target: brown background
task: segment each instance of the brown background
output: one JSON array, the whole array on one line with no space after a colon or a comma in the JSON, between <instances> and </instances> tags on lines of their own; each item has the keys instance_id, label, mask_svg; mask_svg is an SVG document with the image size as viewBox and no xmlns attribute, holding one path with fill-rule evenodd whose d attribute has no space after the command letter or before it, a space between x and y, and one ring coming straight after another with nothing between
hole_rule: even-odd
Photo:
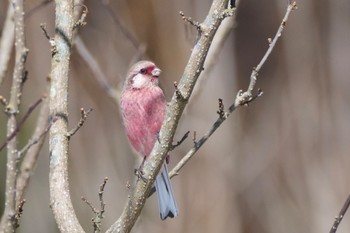
<instances>
[{"instance_id":1,"label":"brown background","mask_svg":"<svg viewBox=\"0 0 350 233\"><path fill-rule=\"evenodd\" d=\"M287 28L260 74L257 86L262 88L264 95L246 108L241 108L232 115L202 148L173 181L180 213L178 218L162 222L159 218L155 196L150 198L132 232L184 232L311 233L328 232L336 215L350 192L349 173L350 159L349 152L350 123L349 89L350 57L350 3L346 0L329 1L325 0L298 1L299 9L293 12L287 24ZM92 232L91 218L93 212L79 199L82 194L97 205L97 190L104 177L110 177L105 191L106 211L102 229L106 229L118 218L127 197L126 182L134 180L133 171L135 159L123 131L118 107L97 84L92 72L74 48L73 50L69 96L69 125L74 127L80 116L80 107L94 109L86 124L72 139L70 145L70 185L74 206L80 221L86 231ZM267 39L273 36L285 12L287 0L252 1L246 0L239 5L235 27L225 43L214 68L209 74L200 77L200 83L183 116L176 135L177 140L188 130L197 132L198 137L205 133L217 117L217 99L222 98L227 107L233 101L238 90L246 88L252 68L258 63L268 46ZM180 78L196 36L196 30L184 22L178 14L179 10L199 21L203 21L212 1L117 0L110 3L109 7L136 39L138 46L146 45L145 58L153 60L162 70L161 84L169 100L174 90L172 83ZM138 54L138 50L122 31L101 1L89 0L85 2L89 9L88 23L79 33L98 62L112 86L120 87L128 67ZM39 26L43 22L47 23L49 33L53 34L54 3L41 8L26 18L26 28L27 46L30 50L27 63L29 77L23 92L22 114L45 90L46 77L50 70L50 47ZM26 196L27 201L18 232L58 232L49 205L48 172L48 150L46 142ZM25 144L35 125L37 110L30 118L20 133L21 145ZM190 139L171 153L171 167L192 147ZM0 155L0 209L3 209L5 162L5 150ZM12 67L0 89L0 95L8 96ZM6 120L5 114L0 114L0 142L4 140ZM0 0L0 26L4 19L8 1ZM350 232L349 216L346 216L338 232ZM41 1L27 0L25 5L27 12Z\"/></svg>"}]
</instances>

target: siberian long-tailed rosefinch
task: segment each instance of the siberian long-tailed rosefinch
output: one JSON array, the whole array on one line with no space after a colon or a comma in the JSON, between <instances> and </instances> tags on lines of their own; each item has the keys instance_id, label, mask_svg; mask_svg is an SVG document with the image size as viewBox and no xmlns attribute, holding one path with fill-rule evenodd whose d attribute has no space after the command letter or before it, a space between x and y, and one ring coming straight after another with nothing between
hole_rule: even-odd
<instances>
[{"instance_id":1,"label":"siberian long-tailed rosefinch","mask_svg":"<svg viewBox=\"0 0 350 233\"><path fill-rule=\"evenodd\" d=\"M166 105L164 94L158 84L159 82L158 78L161 71L153 62L147 61L139 61L130 68L125 81L121 97L121 110L127 135L131 144L138 153L144 158L143 162L151 152L155 143L165 115ZM155 185L158 196L158 201L161 219L163 220L168 217L174 217L178 215L178 211L168 174L167 166L165 162L162 168L156 179Z\"/></svg>"}]
</instances>

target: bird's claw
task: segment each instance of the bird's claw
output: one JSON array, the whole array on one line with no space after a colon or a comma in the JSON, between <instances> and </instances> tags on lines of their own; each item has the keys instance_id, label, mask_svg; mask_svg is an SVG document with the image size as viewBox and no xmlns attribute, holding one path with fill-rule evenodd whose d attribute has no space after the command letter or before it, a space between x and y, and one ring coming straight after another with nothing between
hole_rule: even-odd
<instances>
[{"instance_id":1,"label":"bird's claw","mask_svg":"<svg viewBox=\"0 0 350 233\"><path fill-rule=\"evenodd\" d=\"M134 174L136 175L138 180L140 180L140 179L145 182L147 182L147 180L144 176L144 173L140 168L138 169L135 168L134 170Z\"/></svg>"}]
</instances>

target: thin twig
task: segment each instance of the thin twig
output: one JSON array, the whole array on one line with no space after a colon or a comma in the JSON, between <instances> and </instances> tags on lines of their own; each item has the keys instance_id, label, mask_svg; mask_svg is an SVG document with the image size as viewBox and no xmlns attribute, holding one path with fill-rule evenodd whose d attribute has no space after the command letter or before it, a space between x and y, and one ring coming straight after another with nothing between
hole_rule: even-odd
<instances>
[{"instance_id":1,"label":"thin twig","mask_svg":"<svg viewBox=\"0 0 350 233\"><path fill-rule=\"evenodd\" d=\"M44 34L44 35L48 40L51 47L51 55L54 56L57 52L57 48L55 39L49 35L46 28L46 24L45 23L41 23L43 24L40 24L40 28L41 28Z\"/></svg>"},{"instance_id":2,"label":"thin twig","mask_svg":"<svg viewBox=\"0 0 350 233\"><path fill-rule=\"evenodd\" d=\"M182 11L180 11L179 14L182 18L185 21L189 23L193 26L196 27L197 30L200 34L202 31L202 30L201 26L199 22L195 21L190 17L186 17Z\"/></svg>"},{"instance_id":3,"label":"thin twig","mask_svg":"<svg viewBox=\"0 0 350 233\"><path fill-rule=\"evenodd\" d=\"M204 135L204 136L197 141L195 137L196 137L196 133L193 140L194 141L194 145L187 153L177 164L169 173L169 177L171 178L179 174L179 172L185 165L193 156L204 144L211 136L221 125L229 116L234 110L236 110L239 105L236 105L236 103L233 103L229 108L227 112L223 112L225 117L221 117L219 116L212 126ZM264 93L259 89L257 94L250 99L243 103L241 104L247 104L253 101Z\"/></svg>"},{"instance_id":4,"label":"thin twig","mask_svg":"<svg viewBox=\"0 0 350 233\"><path fill-rule=\"evenodd\" d=\"M79 6L83 7L82 13L80 17L74 25L73 28L74 29L78 28L76 27L81 27L86 25L86 18L88 13L88 9L86 5L82 4L78 4L78 5L73 6L75 7Z\"/></svg>"},{"instance_id":5,"label":"thin twig","mask_svg":"<svg viewBox=\"0 0 350 233\"><path fill-rule=\"evenodd\" d=\"M91 112L94 109L90 108L89 110L85 111L84 108L82 108L80 109L81 113L81 117L78 123L75 128L74 128L68 132L67 137L70 138L83 126L88 116Z\"/></svg>"},{"instance_id":6,"label":"thin twig","mask_svg":"<svg viewBox=\"0 0 350 233\"><path fill-rule=\"evenodd\" d=\"M39 142L47 133L51 127L52 125L55 121L55 119L51 120L53 121L50 121L46 128L44 129L42 133L37 136L36 136L29 140L29 142L23 147L21 151L18 152L18 157L21 158L23 154L27 152L31 147Z\"/></svg>"},{"instance_id":7,"label":"thin twig","mask_svg":"<svg viewBox=\"0 0 350 233\"><path fill-rule=\"evenodd\" d=\"M296 1L288 5L285 15L273 39L269 45L269 47L261 60L257 66L253 68L250 79L250 83L248 88L246 92L239 91L239 92L238 98L236 98L237 104L236 102L237 105L242 104L248 99L252 97L252 93L255 87L257 80L258 75L261 69L272 52L277 42L281 36L284 29L288 20L288 18L293 9L297 9Z\"/></svg>"},{"instance_id":8,"label":"thin twig","mask_svg":"<svg viewBox=\"0 0 350 233\"><path fill-rule=\"evenodd\" d=\"M187 138L190 132L191 131L187 131L183 136L177 143L173 144L171 148L170 147L170 151L174 150L174 149L183 143Z\"/></svg>"},{"instance_id":9,"label":"thin twig","mask_svg":"<svg viewBox=\"0 0 350 233\"><path fill-rule=\"evenodd\" d=\"M103 195L104 193L105 187L107 183L108 179L108 177L105 177L103 182L100 186L98 194L99 198L100 205L100 209L97 209L87 198L82 196L81 198L90 208L95 215L95 216L92 220L94 231L94 233L97 233L101 231L101 227L102 221L104 217L105 208L106 204L104 201Z\"/></svg>"},{"instance_id":10,"label":"thin twig","mask_svg":"<svg viewBox=\"0 0 350 233\"><path fill-rule=\"evenodd\" d=\"M25 122L30 115L33 111L43 100L47 96L44 96L39 99L33 104L29 107L27 111L23 117L17 125L15 129L6 139L4 143L0 146L0 151L17 135Z\"/></svg>"},{"instance_id":11,"label":"thin twig","mask_svg":"<svg viewBox=\"0 0 350 233\"><path fill-rule=\"evenodd\" d=\"M294 2L288 6L286 12L286 13L278 30L273 41L271 42L270 46L257 67L254 69L251 77L249 86L247 91L243 93L243 91L239 91L233 104L229 108L227 112L222 111L223 107L219 102L219 118L215 121L213 125L200 140L196 141L194 138L194 146L190 150L178 163L169 173L169 175L171 178L179 174L179 172L198 150L220 126L237 107L246 105L250 103L263 94L262 90L259 88L257 94L253 95L253 91L255 87L256 83L256 77L259 71L271 53L277 41L280 37L284 27L285 27L289 15L293 9L296 9L296 3Z\"/></svg>"},{"instance_id":12,"label":"thin twig","mask_svg":"<svg viewBox=\"0 0 350 233\"><path fill-rule=\"evenodd\" d=\"M343 206L338 215L337 217L336 215L332 228L330 229L330 233L335 233L337 230L348 209L350 205L350 195L349 195L346 200Z\"/></svg>"}]
</instances>

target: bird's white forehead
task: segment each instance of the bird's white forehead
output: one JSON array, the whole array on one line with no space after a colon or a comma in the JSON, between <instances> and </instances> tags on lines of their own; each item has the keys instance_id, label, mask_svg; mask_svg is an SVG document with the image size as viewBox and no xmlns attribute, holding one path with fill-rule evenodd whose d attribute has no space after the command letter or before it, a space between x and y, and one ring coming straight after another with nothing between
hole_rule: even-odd
<instances>
[{"instance_id":1,"label":"bird's white forehead","mask_svg":"<svg viewBox=\"0 0 350 233\"><path fill-rule=\"evenodd\" d=\"M142 88L148 85L149 79L143 75L142 74L138 74L133 77L132 87L134 88L138 88L136 89Z\"/></svg>"}]
</instances>

